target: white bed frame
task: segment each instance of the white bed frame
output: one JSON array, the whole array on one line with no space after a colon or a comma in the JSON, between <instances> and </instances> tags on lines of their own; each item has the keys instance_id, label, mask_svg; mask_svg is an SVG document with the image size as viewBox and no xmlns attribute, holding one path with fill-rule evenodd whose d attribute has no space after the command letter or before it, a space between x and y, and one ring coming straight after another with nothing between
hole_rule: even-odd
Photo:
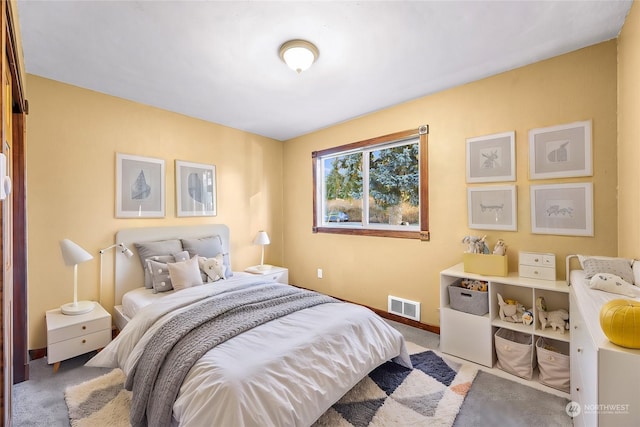
<instances>
[{"instance_id":1,"label":"white bed frame","mask_svg":"<svg viewBox=\"0 0 640 427\"><path fill-rule=\"evenodd\" d=\"M124 229L116 233L115 244L122 243L133 252L134 256L128 258L120 251L116 251L115 268L114 322L121 331L130 319L125 315L122 309L122 297L126 292L144 286L144 272L134 243L183 238L196 238L214 235L220 235L224 253L229 253L230 246L229 239L230 234L228 226L221 224L202 224L200 225L134 228Z\"/></svg>"}]
</instances>

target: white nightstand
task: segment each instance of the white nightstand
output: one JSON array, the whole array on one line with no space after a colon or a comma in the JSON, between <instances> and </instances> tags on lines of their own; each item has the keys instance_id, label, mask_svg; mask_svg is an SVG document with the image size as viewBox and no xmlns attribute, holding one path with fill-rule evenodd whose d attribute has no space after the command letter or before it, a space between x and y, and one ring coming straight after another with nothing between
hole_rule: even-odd
<instances>
[{"instance_id":1,"label":"white nightstand","mask_svg":"<svg viewBox=\"0 0 640 427\"><path fill-rule=\"evenodd\" d=\"M58 369L61 361L95 350L104 348L111 340L112 335L111 316L100 304L95 303L95 307L91 312L80 315L68 315L62 314L60 309L46 311L47 337L47 354L48 364L54 364L54 374Z\"/></svg>"},{"instance_id":2,"label":"white nightstand","mask_svg":"<svg viewBox=\"0 0 640 427\"><path fill-rule=\"evenodd\" d=\"M265 276L265 278L270 278L274 281L285 284L289 284L288 279L288 269L283 267L273 266L269 269L264 270L259 268L259 266L253 266L245 269L246 272L253 274Z\"/></svg>"}]
</instances>

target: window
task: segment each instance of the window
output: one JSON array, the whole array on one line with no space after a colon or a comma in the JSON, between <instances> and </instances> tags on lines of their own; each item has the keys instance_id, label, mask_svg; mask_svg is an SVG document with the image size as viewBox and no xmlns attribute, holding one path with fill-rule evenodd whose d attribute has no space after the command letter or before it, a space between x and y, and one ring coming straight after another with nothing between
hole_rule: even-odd
<instances>
[{"instance_id":1,"label":"window","mask_svg":"<svg viewBox=\"0 0 640 427\"><path fill-rule=\"evenodd\" d=\"M314 232L384 236L429 240L428 221L428 153L427 149L428 129L426 125L416 130L405 131L312 153L314 184Z\"/></svg>"}]
</instances>

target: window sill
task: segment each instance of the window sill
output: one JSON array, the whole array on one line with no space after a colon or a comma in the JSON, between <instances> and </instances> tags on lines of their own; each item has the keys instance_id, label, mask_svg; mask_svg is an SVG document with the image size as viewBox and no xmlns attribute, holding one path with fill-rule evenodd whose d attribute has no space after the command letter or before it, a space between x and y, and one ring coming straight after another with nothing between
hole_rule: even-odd
<instances>
[{"instance_id":1,"label":"window sill","mask_svg":"<svg viewBox=\"0 0 640 427\"><path fill-rule=\"evenodd\" d=\"M333 234L354 235L397 238L416 239L424 241L429 241L430 239L429 231L411 231L393 230L371 229L352 228L342 227L313 227L313 233L328 233Z\"/></svg>"}]
</instances>

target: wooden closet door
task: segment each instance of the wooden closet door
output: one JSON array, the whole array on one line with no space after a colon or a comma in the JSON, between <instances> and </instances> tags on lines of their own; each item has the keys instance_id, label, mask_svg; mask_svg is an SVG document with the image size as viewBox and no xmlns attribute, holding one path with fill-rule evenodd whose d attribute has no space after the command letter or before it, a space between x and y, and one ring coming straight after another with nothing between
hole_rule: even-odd
<instances>
[{"instance_id":1,"label":"wooden closet door","mask_svg":"<svg viewBox=\"0 0 640 427\"><path fill-rule=\"evenodd\" d=\"M5 425L11 425L11 415L12 409L11 402L13 379L13 372L12 368L13 360L13 254L12 248L13 244L12 198L10 193L2 202L2 255L3 269L2 273L3 297L4 350L3 354L4 378L4 394ZM12 128L12 99L11 77L8 67L4 67L3 90L2 152L6 157L6 163L5 168L7 176L11 177L11 163L12 155L11 150ZM4 178L0 176L0 186ZM5 64L9 63L5 55Z\"/></svg>"},{"instance_id":2,"label":"wooden closet door","mask_svg":"<svg viewBox=\"0 0 640 427\"><path fill-rule=\"evenodd\" d=\"M26 258L26 139L25 118L28 108L24 95L24 74L19 38L16 33L17 14L15 0L1 0L0 5L0 49L2 53L0 63L0 122L1 126L0 139L0 149L7 159L6 174L14 181L13 190L0 204L0 318L2 322L0 337L0 379L2 383L0 390L0 406L2 410L1 425L10 426L12 421L12 407L11 403L14 372L18 372L17 381L28 379L28 369L26 341L27 331L26 315L27 311L26 295L27 291Z\"/></svg>"}]
</instances>

